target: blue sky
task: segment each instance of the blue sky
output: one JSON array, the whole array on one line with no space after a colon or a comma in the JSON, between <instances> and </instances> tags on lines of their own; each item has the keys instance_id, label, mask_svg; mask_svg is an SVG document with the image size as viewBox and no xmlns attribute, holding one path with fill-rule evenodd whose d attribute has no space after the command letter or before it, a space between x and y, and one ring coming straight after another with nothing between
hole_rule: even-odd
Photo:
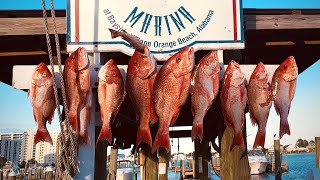
<instances>
[{"instance_id":1,"label":"blue sky","mask_svg":"<svg viewBox=\"0 0 320 180\"><path fill-rule=\"evenodd\" d=\"M298 138L310 139L314 139L315 135L320 136L319 126L320 127L319 115L320 99L319 91L320 93L320 61L317 61L314 65L299 75L297 82L297 87L295 97L292 103L291 111L289 117L289 122L292 134L291 136L284 135L281 141L284 144L294 144ZM28 99L27 93L13 88L0 82L0 115L0 129L10 128L15 129L37 129L33 119L32 108ZM243 0L243 8L299 8L320 8L320 0ZM28 0L27 4L25 0L2 0L0 4L0 10L11 9L41 9L41 0ZM279 118L272 107L269 118L267 129L266 147L272 146L272 135L279 132ZM247 123L248 141L249 145L253 143L257 129L255 126L253 128L247 115ZM180 143L187 147L181 147L187 152L193 151L193 145L190 140L190 138L185 138L180 141ZM66 1L60 0L55 0L55 5L56 9L64 9L66 6ZM56 114L52 126L48 125L48 130L58 130L59 126L57 116ZM175 145L172 148L172 152L177 152L176 144L177 140L173 140Z\"/></svg>"},{"instance_id":2,"label":"blue sky","mask_svg":"<svg viewBox=\"0 0 320 180\"><path fill-rule=\"evenodd\" d=\"M246 8L305 8L309 9L320 8L320 1L318 0L242 0L243 2L243 7ZM42 8L40 0L27 0L27 4L25 0L1 0L0 9L1 10L7 9L11 10L16 9L14 10L35 9L40 9ZM66 0L54 0L56 9L65 9L66 7ZM46 0L47 3L50 0ZM49 5L47 5L48 9Z\"/></svg>"}]
</instances>

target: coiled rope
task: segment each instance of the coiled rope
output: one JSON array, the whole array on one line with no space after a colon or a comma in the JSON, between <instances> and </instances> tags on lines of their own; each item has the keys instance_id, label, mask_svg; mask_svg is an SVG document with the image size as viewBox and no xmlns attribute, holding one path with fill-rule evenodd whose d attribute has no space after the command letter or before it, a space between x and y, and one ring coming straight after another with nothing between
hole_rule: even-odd
<instances>
[{"instance_id":1,"label":"coiled rope","mask_svg":"<svg viewBox=\"0 0 320 180\"><path fill-rule=\"evenodd\" d=\"M44 20L45 31L49 57L51 69L53 76L53 84L55 100L58 112L59 120L61 131L59 135L57 140L56 153L56 168L55 179L70 179L74 176L77 169L76 161L78 149L77 143L77 135L73 134L70 129L68 118L68 110L64 82L62 74L61 54L60 49L59 40L56 26L54 5L52 0L50 0L51 11L51 15L54 27L54 33L56 48L59 71L61 75L61 87L63 103L65 114L66 118L64 122L62 116L60 109L59 99L57 85L55 81L54 65L53 60L51 44L49 33L49 29L48 25L46 8L45 4L45 0L42 0L42 9Z\"/></svg>"}]
</instances>

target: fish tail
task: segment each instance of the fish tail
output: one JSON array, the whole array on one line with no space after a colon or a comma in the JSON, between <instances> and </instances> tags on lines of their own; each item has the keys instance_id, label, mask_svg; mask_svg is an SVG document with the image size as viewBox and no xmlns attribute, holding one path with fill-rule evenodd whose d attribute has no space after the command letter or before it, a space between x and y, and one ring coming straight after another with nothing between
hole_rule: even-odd
<instances>
[{"instance_id":1,"label":"fish tail","mask_svg":"<svg viewBox=\"0 0 320 180\"><path fill-rule=\"evenodd\" d=\"M258 130L254 143L253 148L254 149L259 146L262 146L260 147L264 148L265 141L265 137L266 133L267 132L263 131Z\"/></svg>"},{"instance_id":2,"label":"fish tail","mask_svg":"<svg viewBox=\"0 0 320 180\"><path fill-rule=\"evenodd\" d=\"M145 127L147 128L139 128L137 133L136 144L137 148L142 142L146 142L151 148L152 146L152 139L149 126L149 125Z\"/></svg>"},{"instance_id":3,"label":"fish tail","mask_svg":"<svg viewBox=\"0 0 320 180\"><path fill-rule=\"evenodd\" d=\"M232 144L231 143L230 149L230 153L234 147L238 145L242 146L243 148L244 146L244 142L242 134L242 131L238 132L240 133L235 133Z\"/></svg>"},{"instance_id":4,"label":"fish tail","mask_svg":"<svg viewBox=\"0 0 320 180\"><path fill-rule=\"evenodd\" d=\"M113 39L122 35L119 34L121 33L113 29L109 28L109 30L111 34L112 39Z\"/></svg>"},{"instance_id":5,"label":"fish tail","mask_svg":"<svg viewBox=\"0 0 320 180\"><path fill-rule=\"evenodd\" d=\"M40 142L40 141L44 141L50 143L52 146L53 144L52 139L47 129L45 128L41 129L38 129L35 136L34 140L34 144L36 144Z\"/></svg>"},{"instance_id":6,"label":"fish tail","mask_svg":"<svg viewBox=\"0 0 320 180\"><path fill-rule=\"evenodd\" d=\"M280 136L280 140L282 138L284 134L286 134L290 135L290 128L288 123L288 119L286 118L280 118L280 134L279 132Z\"/></svg>"},{"instance_id":7,"label":"fish tail","mask_svg":"<svg viewBox=\"0 0 320 180\"><path fill-rule=\"evenodd\" d=\"M169 132L164 132L158 131L155 138L152 148L152 153L156 152L160 147L164 147L168 153L170 149L170 139Z\"/></svg>"},{"instance_id":8,"label":"fish tail","mask_svg":"<svg viewBox=\"0 0 320 180\"><path fill-rule=\"evenodd\" d=\"M200 141L201 142L202 142L203 136L203 123L202 123L198 121L194 120L193 123L192 130L191 134L192 140L193 141L198 137Z\"/></svg>"},{"instance_id":9,"label":"fish tail","mask_svg":"<svg viewBox=\"0 0 320 180\"><path fill-rule=\"evenodd\" d=\"M103 124L103 125L100 132L97 142L97 143L101 140L105 140L110 144L108 145L112 145L112 132L110 126L106 124Z\"/></svg>"},{"instance_id":10,"label":"fish tail","mask_svg":"<svg viewBox=\"0 0 320 180\"><path fill-rule=\"evenodd\" d=\"M77 133L78 131L78 116L76 111L69 111L68 116L69 122L71 129L72 133Z\"/></svg>"}]
</instances>

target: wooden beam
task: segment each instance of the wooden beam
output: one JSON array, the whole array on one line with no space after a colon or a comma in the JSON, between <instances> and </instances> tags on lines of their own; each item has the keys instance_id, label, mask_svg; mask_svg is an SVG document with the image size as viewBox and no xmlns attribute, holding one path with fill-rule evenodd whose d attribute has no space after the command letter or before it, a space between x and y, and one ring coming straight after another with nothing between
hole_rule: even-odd
<instances>
[{"instance_id":1,"label":"wooden beam","mask_svg":"<svg viewBox=\"0 0 320 180\"><path fill-rule=\"evenodd\" d=\"M297 14L275 15L259 15L255 14L253 15L244 15L245 24L246 30L272 29L308 29L313 28L318 29L320 26L320 14ZM33 35L44 34L44 21L42 17L36 17L28 18L22 17L24 18L0 18L0 24L2 25L0 28L0 36L7 35ZM57 29L59 34L66 34L66 17L56 17ZM48 18L49 24L50 34L53 34L53 26L51 18Z\"/></svg>"},{"instance_id":2,"label":"wooden beam","mask_svg":"<svg viewBox=\"0 0 320 180\"><path fill-rule=\"evenodd\" d=\"M319 28L320 26L320 15L247 15L246 14L245 19L246 30L268 29L302 29Z\"/></svg>"},{"instance_id":3,"label":"wooden beam","mask_svg":"<svg viewBox=\"0 0 320 180\"><path fill-rule=\"evenodd\" d=\"M0 36L3 35L33 35L44 34L44 19L41 17L36 17L34 18L0 18L0 22L1 26L0 27ZM66 18L64 17L56 17L56 22L57 30L58 34L66 34ZM48 20L49 28L49 33L52 34L54 33L53 28L53 22L51 18L49 16Z\"/></svg>"}]
</instances>

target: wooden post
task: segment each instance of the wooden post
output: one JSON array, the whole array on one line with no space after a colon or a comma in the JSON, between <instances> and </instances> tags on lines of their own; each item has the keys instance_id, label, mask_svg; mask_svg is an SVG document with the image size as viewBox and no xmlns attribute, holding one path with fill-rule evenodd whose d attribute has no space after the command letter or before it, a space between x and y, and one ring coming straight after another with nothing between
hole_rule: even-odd
<instances>
[{"instance_id":1,"label":"wooden post","mask_svg":"<svg viewBox=\"0 0 320 180\"><path fill-rule=\"evenodd\" d=\"M182 178L183 180L185 177L185 169L184 160L180 160L180 162L181 170L180 170Z\"/></svg>"},{"instance_id":2,"label":"wooden post","mask_svg":"<svg viewBox=\"0 0 320 180\"><path fill-rule=\"evenodd\" d=\"M162 147L158 150L159 156L159 170L158 168L159 174L159 180L167 180L168 178L168 155L167 151L163 148Z\"/></svg>"},{"instance_id":3,"label":"wooden post","mask_svg":"<svg viewBox=\"0 0 320 180\"><path fill-rule=\"evenodd\" d=\"M320 168L320 137L315 137L315 143L316 157L316 168Z\"/></svg>"},{"instance_id":4,"label":"wooden post","mask_svg":"<svg viewBox=\"0 0 320 180\"><path fill-rule=\"evenodd\" d=\"M200 144L200 140L198 139L196 139L194 143L195 145L195 154L194 158L195 164L194 178L199 178L200 180L204 180L208 179L208 159L209 143L207 140L203 140Z\"/></svg>"},{"instance_id":5,"label":"wooden post","mask_svg":"<svg viewBox=\"0 0 320 180\"><path fill-rule=\"evenodd\" d=\"M53 174L53 170L51 166L50 166L46 168L45 173L45 179L48 180L53 180L54 178Z\"/></svg>"},{"instance_id":6,"label":"wooden post","mask_svg":"<svg viewBox=\"0 0 320 180\"><path fill-rule=\"evenodd\" d=\"M220 155L221 163L221 169L220 173L221 179L250 179L250 175L248 157L242 155L245 151L245 147L242 147L238 146L234 147L232 151L230 153L230 147L232 143L233 139L233 134L234 134L233 130L228 127L226 127L226 128L223 135L221 143L221 157Z\"/></svg>"},{"instance_id":7,"label":"wooden post","mask_svg":"<svg viewBox=\"0 0 320 180\"><path fill-rule=\"evenodd\" d=\"M139 157L140 173L140 179L142 180L146 180L146 168L145 170L146 166L146 144L142 143L140 149L139 153Z\"/></svg>"},{"instance_id":8,"label":"wooden post","mask_svg":"<svg viewBox=\"0 0 320 180\"><path fill-rule=\"evenodd\" d=\"M275 162L275 178L276 180L280 180L282 176L281 164L281 160L280 145L280 139L276 138L274 141L274 146Z\"/></svg>"},{"instance_id":9,"label":"wooden post","mask_svg":"<svg viewBox=\"0 0 320 180\"><path fill-rule=\"evenodd\" d=\"M116 179L117 171L117 159L118 149L117 149L113 147L111 148L110 159L110 165L109 170L108 179Z\"/></svg>"},{"instance_id":10,"label":"wooden post","mask_svg":"<svg viewBox=\"0 0 320 180\"><path fill-rule=\"evenodd\" d=\"M145 153L146 151L146 155L145 172L146 172L145 174L146 180L155 179L159 178L158 177L158 166L157 159L158 161L157 154L155 153L151 154L151 148L147 145L146 144Z\"/></svg>"},{"instance_id":11,"label":"wooden post","mask_svg":"<svg viewBox=\"0 0 320 180\"><path fill-rule=\"evenodd\" d=\"M105 141L100 141L100 142L96 144L95 162L95 171L94 175L95 179L106 179L107 177L106 167L107 155L107 142ZM101 129L101 126L96 126L95 130L96 136L97 138L99 134ZM91 142L94 143L96 142Z\"/></svg>"}]
</instances>

